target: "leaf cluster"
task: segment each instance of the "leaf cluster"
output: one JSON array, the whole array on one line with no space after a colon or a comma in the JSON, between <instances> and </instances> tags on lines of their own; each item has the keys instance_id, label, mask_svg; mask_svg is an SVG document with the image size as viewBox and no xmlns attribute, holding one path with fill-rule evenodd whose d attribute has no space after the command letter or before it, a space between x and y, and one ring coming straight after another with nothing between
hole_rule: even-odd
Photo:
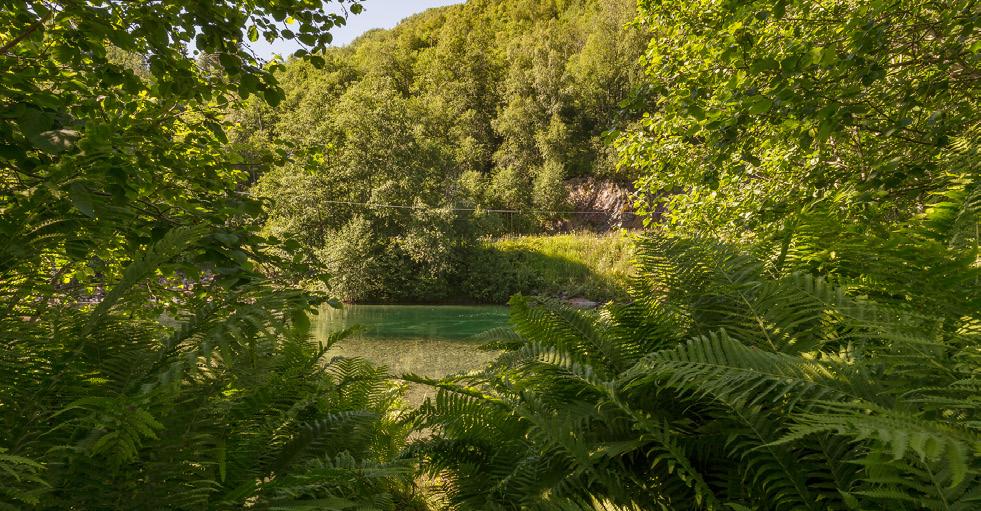
<instances>
[{"instance_id":1,"label":"leaf cluster","mask_svg":"<svg viewBox=\"0 0 981 511\"><path fill-rule=\"evenodd\" d=\"M953 182L977 173L978 159L965 160L964 139L977 138L979 65L981 61L981 36L975 0L931 2L909 1L782 1L676 1L640 2L638 22L652 37L644 60L654 98L645 105L646 116L621 135L617 143L621 165L638 171L641 209L655 215L665 207L673 229L686 234L710 232L732 240L778 236L786 218L801 213L800 207L820 198L835 202L843 215L876 226L909 220Z\"/></svg>"}]
</instances>

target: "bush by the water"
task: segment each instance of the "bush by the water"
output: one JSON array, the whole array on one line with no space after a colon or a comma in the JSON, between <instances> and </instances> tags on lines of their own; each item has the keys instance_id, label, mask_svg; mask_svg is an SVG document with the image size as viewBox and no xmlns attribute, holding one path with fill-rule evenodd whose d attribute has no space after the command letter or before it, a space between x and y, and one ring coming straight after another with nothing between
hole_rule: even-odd
<instances>
[{"instance_id":1,"label":"bush by the water","mask_svg":"<svg viewBox=\"0 0 981 511\"><path fill-rule=\"evenodd\" d=\"M558 235L518 236L492 240L487 239L461 246L446 237L434 237L427 243L419 239L418 257L425 257L430 264L438 258L445 259L441 271L432 274L427 263L414 264L412 258L400 256L392 246L374 246L385 241L372 233L367 223L355 221L339 231L323 251L316 253L331 276L326 285L329 293L346 301L360 303L456 303L505 304L512 295L519 294L566 299L579 298L600 303L619 298L625 298L632 254L630 234L618 232L600 234L588 232ZM416 239L411 233L398 240Z\"/></svg>"},{"instance_id":2,"label":"bush by the water","mask_svg":"<svg viewBox=\"0 0 981 511\"><path fill-rule=\"evenodd\" d=\"M251 191L269 200L264 232L296 238L333 277L328 290L347 302L506 301L508 293L475 287L473 298L458 285L476 263L470 257L483 258L481 238L540 233L566 219L569 206L568 180L589 178L626 184L633 176L617 169L606 132L625 128L640 112L622 109L621 102L631 100L642 80L642 70L636 63L646 46L642 30L629 25L636 4L630 0L579 0L564 2L475 0L414 15L393 29L368 32L348 46L329 49L321 55L322 67L296 58L275 70L286 97L276 109L257 99L238 104L228 118L235 121L229 149L248 166L258 181ZM532 283L507 282L521 290L535 289ZM534 269L514 268L525 277ZM604 288L601 298L614 295Z\"/></svg>"}]
</instances>

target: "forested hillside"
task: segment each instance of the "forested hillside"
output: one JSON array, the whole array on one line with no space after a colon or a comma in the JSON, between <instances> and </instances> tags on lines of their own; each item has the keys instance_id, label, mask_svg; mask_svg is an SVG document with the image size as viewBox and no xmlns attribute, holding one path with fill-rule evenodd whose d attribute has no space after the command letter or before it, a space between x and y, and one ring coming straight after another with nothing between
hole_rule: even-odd
<instances>
[{"instance_id":1,"label":"forested hillside","mask_svg":"<svg viewBox=\"0 0 981 511\"><path fill-rule=\"evenodd\" d=\"M479 1L427 11L406 20L393 30L369 32L347 47L330 49L314 62L293 60L276 74L287 96L276 109L255 100L231 117L238 122L232 144L259 179L253 191L272 200L267 232L297 236L336 278L331 285L332 292L352 300L410 300L479 299L448 283L459 280L479 236L553 230L571 222L605 228L618 225L615 212L583 216L549 212L593 208L593 204L570 202L570 188L597 186L596 181L614 181L625 191L631 180L617 169L607 133L628 124L628 105L643 75L638 62L646 44L641 31L626 27L634 16L634 3L628 0L531 1ZM403 206L399 208L365 207L365 203ZM490 210L519 210L523 213L486 212Z\"/></svg>"}]
</instances>

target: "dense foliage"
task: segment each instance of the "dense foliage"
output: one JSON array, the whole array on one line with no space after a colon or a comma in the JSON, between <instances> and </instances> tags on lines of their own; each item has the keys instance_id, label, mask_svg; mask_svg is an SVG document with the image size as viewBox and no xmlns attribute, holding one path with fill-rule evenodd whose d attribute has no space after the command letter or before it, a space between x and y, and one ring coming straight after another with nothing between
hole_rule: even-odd
<instances>
[{"instance_id":1,"label":"dense foliage","mask_svg":"<svg viewBox=\"0 0 981 511\"><path fill-rule=\"evenodd\" d=\"M981 57L977 2L689 1L641 1L638 23L653 35L645 60L653 94L643 119L627 128L616 141L621 164L639 174L640 203L656 231L640 243L633 302L592 313L514 299L512 332L499 332L491 346L506 352L486 370L436 381L412 377L440 388L440 394L417 411L418 425L435 433L415 446L427 473L444 477L446 497L456 509L973 509L981 505L979 393L981 382L981 292L979 268L979 64Z\"/></svg>"},{"instance_id":2,"label":"dense foliage","mask_svg":"<svg viewBox=\"0 0 981 511\"><path fill-rule=\"evenodd\" d=\"M458 509L591 509L603 502L624 509L975 509L981 502L979 369L981 365L981 296L974 250L915 250L903 246L865 268L863 278L889 282L894 263L921 267L914 296L861 296L866 284L841 277L824 278L776 267L752 254L707 239L651 238L641 243L635 302L595 314L515 299L511 302L514 331L500 333L491 347L507 350L492 366L480 372L436 381L413 377L441 388L438 396L417 410L418 427L432 428L435 435L416 446L429 474L445 476L448 499ZM916 228L895 234L930 247L949 226L946 207L931 210ZM806 250L794 250L793 259L807 260Z\"/></svg>"},{"instance_id":3,"label":"dense foliage","mask_svg":"<svg viewBox=\"0 0 981 511\"><path fill-rule=\"evenodd\" d=\"M0 248L0 509L260 509L315 501L318 509L341 509L357 505L405 509L412 472L392 459L405 432L390 414L399 394L380 370L357 360L324 361L324 349L309 345L307 311L324 299L289 289L297 273L308 273L303 257L282 258L273 248L290 246L288 241L257 235L262 203L236 192L248 178L227 155L222 117L228 104L256 94L274 103L283 97L271 68L262 68L241 42L245 39L291 37L318 48L329 40L328 28L344 21L314 3L288 0L272 2L6 2L0 11ZM197 62L186 53L191 42L206 57Z\"/></svg>"},{"instance_id":4,"label":"dense foliage","mask_svg":"<svg viewBox=\"0 0 981 511\"><path fill-rule=\"evenodd\" d=\"M899 222L920 211L933 194L978 173L977 139L981 129L978 115L981 97L981 42L977 0L916 1L696 1L641 1L640 21L652 34L645 65L656 99L642 120L617 142L622 163L641 173L642 202L650 212L666 204L673 224L683 233L714 233L726 237L782 238L792 231L793 220L819 198L849 218L879 225Z\"/></svg>"},{"instance_id":5,"label":"dense foliage","mask_svg":"<svg viewBox=\"0 0 981 511\"><path fill-rule=\"evenodd\" d=\"M636 64L645 47L641 32L625 27L634 15L634 4L628 0L524 1L480 1L430 10L406 20L393 30L370 32L347 47L327 50L321 70L306 61L289 62L277 75L287 99L275 110L257 102L231 115L240 124L232 143L261 176L254 192L273 201L267 231L274 234L289 233L301 239L334 276L329 290L347 300L409 301L470 298L455 283L467 278L468 261L480 256L475 241L480 235L537 231L555 224L563 215L540 212L569 209L566 181L579 178L623 179L602 135L625 122L618 105L629 98L642 73ZM523 210L521 214L487 213L487 209ZM364 203L403 206L399 208L364 207Z\"/></svg>"},{"instance_id":6,"label":"dense foliage","mask_svg":"<svg viewBox=\"0 0 981 511\"><path fill-rule=\"evenodd\" d=\"M350 47L326 49L330 28L344 21L316 1L174 2L25 2L0 8L0 276L0 509L424 509L416 483L439 489L448 508L464 510L814 509L967 510L981 507L981 255L978 1L640 0L638 17L625 0L478 0L416 16L393 31L371 32ZM621 279L621 238L592 247L560 240L477 243L478 236L506 230L486 208L561 209L568 178L636 178L651 230L638 243L630 297L591 312L521 297L512 300L513 328L490 333L487 346L503 354L483 370L438 380L408 374L405 379L438 387L436 396L408 415L400 414L402 386L362 360L327 357L329 346L309 342L310 313L327 298L298 288L318 279L347 298L445 298L458 289L496 301L515 291L545 287L551 272L577 276L580 284L619 299L618 282L596 278L590 264ZM244 40L295 38L308 47L287 63L260 65ZM540 213L517 221L540 228L556 218ZM363 208L365 202L410 208Z\"/></svg>"},{"instance_id":7,"label":"dense foliage","mask_svg":"<svg viewBox=\"0 0 981 511\"><path fill-rule=\"evenodd\" d=\"M630 234L620 233L595 234L577 233L571 234L512 237L482 242L478 250L474 250L467 259L468 270L459 285L466 295L479 302L492 303L506 303L511 296L518 294L566 299L580 298L595 301L626 299L633 254Z\"/></svg>"}]
</instances>

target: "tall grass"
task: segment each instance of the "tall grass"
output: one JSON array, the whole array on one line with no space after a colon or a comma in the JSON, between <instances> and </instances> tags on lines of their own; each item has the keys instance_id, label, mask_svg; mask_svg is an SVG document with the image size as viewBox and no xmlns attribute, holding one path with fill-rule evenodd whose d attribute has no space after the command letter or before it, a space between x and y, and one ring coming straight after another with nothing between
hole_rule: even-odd
<instances>
[{"instance_id":1,"label":"tall grass","mask_svg":"<svg viewBox=\"0 0 981 511\"><path fill-rule=\"evenodd\" d=\"M615 232L606 234L578 233L553 236L537 235L512 237L483 241L472 258L463 282L464 291L474 300L483 302L504 303L512 294L541 295L559 298L581 297L600 302L625 297L627 284L631 273L632 245L629 233Z\"/></svg>"}]
</instances>

